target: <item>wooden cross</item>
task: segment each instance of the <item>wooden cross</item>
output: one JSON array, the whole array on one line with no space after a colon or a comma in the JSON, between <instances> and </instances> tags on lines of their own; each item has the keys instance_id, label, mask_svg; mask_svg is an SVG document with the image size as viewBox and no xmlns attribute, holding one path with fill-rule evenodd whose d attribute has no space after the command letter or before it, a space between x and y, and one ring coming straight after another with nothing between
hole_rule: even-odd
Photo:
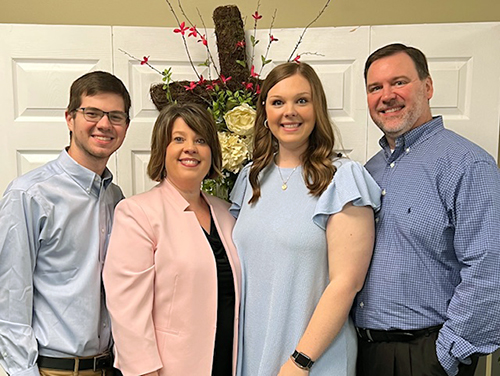
<instances>
[{"instance_id":1,"label":"wooden cross","mask_svg":"<svg viewBox=\"0 0 500 376\"><path fill-rule=\"evenodd\" d=\"M245 33L240 12L237 6L232 5L218 7L214 10L213 17L215 28L220 69L220 74L226 77L232 77L232 79L226 83L227 88L232 91L244 88L241 82L252 82L255 84L261 81L254 78L250 78L250 71L247 65L246 47L237 48L237 43L245 40ZM170 83L169 89L173 99L180 103L192 102L202 104L211 103L211 98L209 93L206 89L199 86L192 90L186 90L184 86L189 86L190 81L178 81ZM164 84L157 84L150 87L150 95L153 102L159 111L164 107L170 103L167 99L165 91L163 89ZM245 68L236 62L241 61L245 62ZM207 81L208 85L215 81Z\"/></svg>"}]
</instances>

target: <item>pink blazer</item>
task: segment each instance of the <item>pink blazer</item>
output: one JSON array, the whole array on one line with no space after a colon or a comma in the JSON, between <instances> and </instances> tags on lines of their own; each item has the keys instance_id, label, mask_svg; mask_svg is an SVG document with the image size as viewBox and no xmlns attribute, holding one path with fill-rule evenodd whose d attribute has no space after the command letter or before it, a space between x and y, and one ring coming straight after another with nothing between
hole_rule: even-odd
<instances>
[{"instance_id":1,"label":"pink blazer","mask_svg":"<svg viewBox=\"0 0 500 376\"><path fill-rule=\"evenodd\" d=\"M150 191L121 201L115 211L114 222L103 273L108 308L111 316L116 358L115 365L126 376L136 376L158 370L160 375L170 376L184 375L211 376L217 317L217 279L215 258L209 243L194 213L186 210L188 203L168 181L164 180ZM234 218L228 213L228 203L209 195L203 195L209 204L212 215L232 268L236 293L234 329L233 374L235 373L241 275L240 264L231 238Z\"/></svg>"}]
</instances>

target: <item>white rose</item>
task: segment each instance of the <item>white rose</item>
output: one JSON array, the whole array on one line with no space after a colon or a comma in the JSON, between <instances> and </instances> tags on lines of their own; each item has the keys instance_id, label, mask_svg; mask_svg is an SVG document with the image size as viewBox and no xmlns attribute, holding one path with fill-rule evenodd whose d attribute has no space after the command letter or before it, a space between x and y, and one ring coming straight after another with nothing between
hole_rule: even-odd
<instances>
[{"instance_id":1,"label":"white rose","mask_svg":"<svg viewBox=\"0 0 500 376\"><path fill-rule=\"evenodd\" d=\"M236 134L229 132L219 132L218 135L221 146L222 152L222 156L223 160L222 169L230 171L234 173L238 173L243 166L244 162L249 159L249 151L246 143L242 137Z\"/></svg>"},{"instance_id":2,"label":"white rose","mask_svg":"<svg viewBox=\"0 0 500 376\"><path fill-rule=\"evenodd\" d=\"M243 136L248 135L252 133L255 121L256 116L256 112L251 106L246 103L236 107L229 111L224 115L224 119L229 130L235 133Z\"/></svg>"}]
</instances>

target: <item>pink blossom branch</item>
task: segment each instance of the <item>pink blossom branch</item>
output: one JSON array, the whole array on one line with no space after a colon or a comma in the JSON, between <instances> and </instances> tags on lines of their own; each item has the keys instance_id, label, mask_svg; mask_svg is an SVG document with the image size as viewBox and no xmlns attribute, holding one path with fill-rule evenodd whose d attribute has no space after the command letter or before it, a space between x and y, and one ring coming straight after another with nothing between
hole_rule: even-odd
<instances>
[{"instance_id":1,"label":"pink blossom branch","mask_svg":"<svg viewBox=\"0 0 500 376\"><path fill-rule=\"evenodd\" d=\"M269 38L266 50L264 57L264 60L268 60L267 59L271 45L274 40L273 41L272 31L276 17L277 11L277 9L275 9L272 17L271 22L269 29ZM259 72L259 77L261 74L265 64L262 64L262 65Z\"/></svg>"},{"instance_id":2,"label":"pink blossom branch","mask_svg":"<svg viewBox=\"0 0 500 376\"><path fill-rule=\"evenodd\" d=\"M255 13L253 16L254 20L253 34L252 41L252 51L250 61L250 65L251 67L254 63L256 38L257 24L258 20L262 17L259 18L258 9L259 11L260 4L260 0L258 0L257 3L257 5Z\"/></svg>"},{"instance_id":3,"label":"pink blossom branch","mask_svg":"<svg viewBox=\"0 0 500 376\"><path fill-rule=\"evenodd\" d=\"M185 35L181 34L182 39L184 44L185 50L188 57L188 59L199 81L200 77L200 76L198 72L195 67L190 54ZM178 25L181 25L180 21L177 16L173 7L169 0L165 0L169 6L172 13L177 22Z\"/></svg>"},{"instance_id":4,"label":"pink blossom branch","mask_svg":"<svg viewBox=\"0 0 500 376\"><path fill-rule=\"evenodd\" d=\"M303 37L310 26L316 22L325 11L327 7L328 7L331 0L327 0L325 4L319 13L304 29L299 37L299 39L293 50L290 55L290 56L287 61L291 61L293 56L297 50L302 41Z\"/></svg>"},{"instance_id":5,"label":"pink blossom branch","mask_svg":"<svg viewBox=\"0 0 500 376\"><path fill-rule=\"evenodd\" d=\"M155 67L149 63L149 61L142 59L140 59L136 57L124 50L120 48L117 49L134 60L141 62L142 65L147 65L147 66L161 75L164 75L164 72L162 72Z\"/></svg>"},{"instance_id":6,"label":"pink blossom branch","mask_svg":"<svg viewBox=\"0 0 500 376\"><path fill-rule=\"evenodd\" d=\"M219 71L209 48L207 44L205 47L206 47L208 57L216 73L217 77L221 78L220 77L220 73ZM207 35L207 29L203 18L198 8L196 8L200 19L202 23L204 31L205 31L205 35ZM210 68L209 71L210 79L211 77Z\"/></svg>"}]
</instances>

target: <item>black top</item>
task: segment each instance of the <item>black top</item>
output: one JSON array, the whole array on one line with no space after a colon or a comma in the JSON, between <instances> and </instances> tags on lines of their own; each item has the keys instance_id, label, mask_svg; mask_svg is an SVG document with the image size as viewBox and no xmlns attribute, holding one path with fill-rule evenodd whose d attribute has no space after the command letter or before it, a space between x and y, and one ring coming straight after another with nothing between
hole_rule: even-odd
<instances>
[{"instance_id":1,"label":"black top","mask_svg":"<svg viewBox=\"0 0 500 376\"><path fill-rule=\"evenodd\" d=\"M214 253L217 269L218 293L217 325L214 350L212 376L230 376L232 372L233 348L235 295L233 275L231 267L225 250L212 217L211 220L210 234L204 231Z\"/></svg>"}]
</instances>

